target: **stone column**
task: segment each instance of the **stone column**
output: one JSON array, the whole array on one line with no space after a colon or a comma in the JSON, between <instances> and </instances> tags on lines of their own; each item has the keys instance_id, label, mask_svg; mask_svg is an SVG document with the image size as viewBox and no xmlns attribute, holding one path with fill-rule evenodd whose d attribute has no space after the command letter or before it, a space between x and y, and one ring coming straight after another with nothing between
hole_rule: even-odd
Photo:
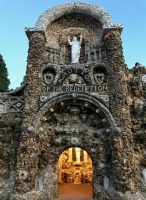
<instances>
[{"instance_id":1,"label":"stone column","mask_svg":"<svg viewBox=\"0 0 146 200\"><path fill-rule=\"evenodd\" d=\"M84 151L84 162L87 162L88 160L88 155L86 151Z\"/></svg>"},{"instance_id":2,"label":"stone column","mask_svg":"<svg viewBox=\"0 0 146 200\"><path fill-rule=\"evenodd\" d=\"M112 152L113 167L115 188L121 192L125 192L131 190L135 190L135 183L134 179L136 170L136 165L134 161L134 145L133 134L131 130L131 123L130 110L127 101L128 92L126 83L124 77L125 70L125 66L122 48L122 44L119 29L115 30L111 30L104 35L105 44L107 48L109 73L109 88L110 106L110 110L113 116L118 127L120 127L122 131L118 135L116 130L111 133L110 143Z\"/></svg>"},{"instance_id":3,"label":"stone column","mask_svg":"<svg viewBox=\"0 0 146 200\"><path fill-rule=\"evenodd\" d=\"M67 161L72 162L72 148L69 148L69 160Z\"/></svg>"},{"instance_id":4,"label":"stone column","mask_svg":"<svg viewBox=\"0 0 146 200\"><path fill-rule=\"evenodd\" d=\"M35 133L32 127L32 124L38 110L38 104L39 96L41 93L41 68L44 64L45 60L45 37L43 33L41 32L35 31L37 32L32 31L34 32L27 32L27 34L29 38L29 46L27 62L27 69L26 76L25 80L26 80L25 84L26 84L24 93L25 97L25 105L23 115L24 116L22 126L22 131L20 139L20 145L18 149L18 152L16 168L17 169L16 174L16 178L14 188L14 192L18 194L22 194L31 191L35 186L35 176L37 172L38 168L39 143L38 135Z\"/></svg>"},{"instance_id":5,"label":"stone column","mask_svg":"<svg viewBox=\"0 0 146 200\"><path fill-rule=\"evenodd\" d=\"M76 162L79 162L80 164L80 155L81 149L77 147L75 148L76 156Z\"/></svg>"}]
</instances>

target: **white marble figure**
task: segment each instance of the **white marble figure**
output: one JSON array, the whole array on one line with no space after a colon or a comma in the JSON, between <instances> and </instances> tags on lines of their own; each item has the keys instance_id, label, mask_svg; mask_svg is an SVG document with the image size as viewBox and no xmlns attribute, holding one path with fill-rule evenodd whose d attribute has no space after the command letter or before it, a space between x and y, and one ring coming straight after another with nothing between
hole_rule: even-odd
<instances>
[{"instance_id":1,"label":"white marble figure","mask_svg":"<svg viewBox=\"0 0 146 200\"><path fill-rule=\"evenodd\" d=\"M72 42L70 40L70 36L68 36L68 42L71 46L71 61L72 65L74 63L79 63L80 52L82 40L82 35L80 35L80 41L77 41L76 35L75 37L74 35Z\"/></svg>"},{"instance_id":2,"label":"white marble figure","mask_svg":"<svg viewBox=\"0 0 146 200\"><path fill-rule=\"evenodd\" d=\"M39 181L39 191L43 191L43 180L41 178Z\"/></svg>"},{"instance_id":3,"label":"white marble figure","mask_svg":"<svg viewBox=\"0 0 146 200\"><path fill-rule=\"evenodd\" d=\"M104 176L103 181L104 188L106 191L109 187L109 178L106 176Z\"/></svg>"}]
</instances>

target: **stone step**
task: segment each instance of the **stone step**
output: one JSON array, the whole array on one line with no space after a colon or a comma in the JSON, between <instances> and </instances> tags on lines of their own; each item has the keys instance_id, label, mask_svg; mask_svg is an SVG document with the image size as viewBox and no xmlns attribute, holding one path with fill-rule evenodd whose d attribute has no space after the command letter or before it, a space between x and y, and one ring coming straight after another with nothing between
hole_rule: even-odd
<instances>
[{"instance_id":1,"label":"stone step","mask_svg":"<svg viewBox=\"0 0 146 200\"><path fill-rule=\"evenodd\" d=\"M86 197L64 197L60 198L56 198L55 200L94 200L92 198Z\"/></svg>"}]
</instances>

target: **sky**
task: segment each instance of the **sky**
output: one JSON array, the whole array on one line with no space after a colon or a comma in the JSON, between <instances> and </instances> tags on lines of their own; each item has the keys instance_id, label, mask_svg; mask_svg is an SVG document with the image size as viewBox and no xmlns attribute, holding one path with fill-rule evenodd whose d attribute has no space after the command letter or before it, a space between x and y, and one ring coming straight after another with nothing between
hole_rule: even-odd
<instances>
[{"instance_id":1,"label":"sky","mask_svg":"<svg viewBox=\"0 0 146 200\"><path fill-rule=\"evenodd\" d=\"M39 16L51 7L61 4L71 2L76 2L80 1L72 0L73 1L65 0L14 0L0 0L0 53L5 61L11 83L9 87L10 89L14 89L20 85L26 72L27 59L28 51L28 41L27 37L25 33L25 27L34 27L37 21ZM84 1L79 0L85 3L96 4L101 7L105 9L110 15L115 24L123 24L124 28L121 35L124 55L125 59L125 63L130 68L134 67L135 63L138 62L145 66L146 66L146 0L82 0Z\"/></svg>"}]
</instances>

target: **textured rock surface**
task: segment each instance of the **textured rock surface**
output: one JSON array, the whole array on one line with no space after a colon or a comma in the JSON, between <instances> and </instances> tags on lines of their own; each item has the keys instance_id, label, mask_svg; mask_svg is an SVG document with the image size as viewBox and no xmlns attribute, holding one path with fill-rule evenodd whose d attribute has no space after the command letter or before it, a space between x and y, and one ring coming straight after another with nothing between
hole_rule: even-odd
<instances>
[{"instance_id":1,"label":"textured rock surface","mask_svg":"<svg viewBox=\"0 0 146 200\"><path fill-rule=\"evenodd\" d=\"M84 2L71 2L69 3L60 5L49 9L40 16L36 24L36 28L43 29L45 30L48 24L49 24L56 19L62 16L63 15L70 13L84 13L90 15L96 19L100 20L100 22L104 25L109 26L113 25L113 22L109 14L102 8L96 5L83 3Z\"/></svg>"},{"instance_id":2,"label":"textured rock surface","mask_svg":"<svg viewBox=\"0 0 146 200\"><path fill-rule=\"evenodd\" d=\"M133 200L137 199L141 200L146 199L146 184L145 179L142 173L146 168L146 73L146 69L140 64L136 62L134 69L128 69L124 62L124 58L122 48L122 42L120 36L122 25L114 25L109 15L101 8L95 5L80 3L70 3L50 9L40 16L35 28L29 28L25 30L29 40L29 45L26 75L21 87L12 92L0 94L0 199L23 200L52 200L56 198L58 194L58 160L63 151L71 147L79 147L87 151L92 159L93 171L93 178L92 182L94 199L129 200ZM67 43L67 36L71 36L83 33L83 40L80 59L80 63L71 65L70 54L70 49ZM107 178L109 187L104 187L105 176ZM92 19L91 27L86 21L87 18ZM91 36L96 36L96 40Z\"/></svg>"}]
</instances>

